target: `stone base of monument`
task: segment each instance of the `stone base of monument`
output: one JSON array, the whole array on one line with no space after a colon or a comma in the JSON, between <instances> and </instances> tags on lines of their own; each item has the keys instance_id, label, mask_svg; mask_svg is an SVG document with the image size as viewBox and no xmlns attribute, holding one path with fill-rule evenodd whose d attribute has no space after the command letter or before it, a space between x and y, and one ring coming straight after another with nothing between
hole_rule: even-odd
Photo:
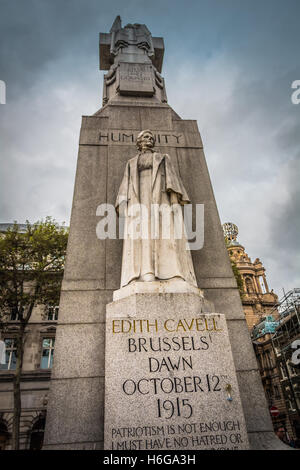
<instances>
[{"instance_id":1,"label":"stone base of monument","mask_svg":"<svg viewBox=\"0 0 300 470\"><path fill-rule=\"evenodd\" d=\"M126 286L114 291L113 296L114 301L127 297L133 294L157 293L161 294L172 293L191 293L195 294L200 297L204 300L203 291L197 287L190 284L184 280L180 278L172 278L174 279L159 281L159 280L147 282L134 281ZM207 306L209 305L205 306L210 309L213 305Z\"/></svg>"},{"instance_id":2,"label":"stone base of monument","mask_svg":"<svg viewBox=\"0 0 300 470\"><path fill-rule=\"evenodd\" d=\"M249 449L249 445L244 417L225 317L218 313L204 313L205 303L203 296L194 292L145 292L136 292L107 305L105 362L106 366L105 379L105 449L116 450L168 450Z\"/></svg>"}]
</instances>

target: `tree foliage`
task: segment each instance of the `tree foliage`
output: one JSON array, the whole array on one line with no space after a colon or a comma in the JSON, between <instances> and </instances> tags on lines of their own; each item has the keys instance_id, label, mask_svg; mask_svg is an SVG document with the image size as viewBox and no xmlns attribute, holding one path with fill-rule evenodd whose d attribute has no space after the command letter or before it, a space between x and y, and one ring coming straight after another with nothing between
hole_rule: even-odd
<instances>
[{"instance_id":1,"label":"tree foliage","mask_svg":"<svg viewBox=\"0 0 300 470\"><path fill-rule=\"evenodd\" d=\"M68 234L66 227L61 227L49 217L44 221L39 221L32 225L27 221L25 231L21 230L19 225L15 223L4 233L0 235L0 329L6 330L12 315L17 321L14 325L14 338L16 342L16 353L17 361L14 376L14 406L13 429L13 449L19 449L19 433L21 409L21 401L20 384L26 335L26 327L31 317L32 311L38 304L49 305L58 305L64 266Z\"/></svg>"},{"instance_id":2,"label":"tree foliage","mask_svg":"<svg viewBox=\"0 0 300 470\"><path fill-rule=\"evenodd\" d=\"M61 282L64 266L67 240L68 236L67 230L59 225L49 217L44 220L31 225L27 222L25 232L21 231L17 222L4 233L0 239L0 318L5 321L13 312L21 323L27 323L34 307L38 304L58 302L59 298Z\"/></svg>"}]
</instances>

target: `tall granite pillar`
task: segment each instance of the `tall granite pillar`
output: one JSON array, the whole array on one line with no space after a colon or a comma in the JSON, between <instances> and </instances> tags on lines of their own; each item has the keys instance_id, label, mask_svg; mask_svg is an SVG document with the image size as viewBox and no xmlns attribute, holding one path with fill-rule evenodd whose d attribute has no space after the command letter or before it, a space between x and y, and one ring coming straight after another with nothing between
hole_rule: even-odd
<instances>
[{"instance_id":1,"label":"tall granite pillar","mask_svg":"<svg viewBox=\"0 0 300 470\"><path fill-rule=\"evenodd\" d=\"M101 218L98 207L105 203L114 204L127 161L136 154L136 137L143 129L150 129L155 136L158 152L170 154L193 204L204 204L204 247L191 252L198 286L204 292L204 298L214 304L215 311L225 314L250 445L254 448L278 448L279 443L274 433L238 291L224 243L223 234L196 120L182 120L167 103L164 79L160 76L164 51L163 38L153 38L145 25L128 25L122 28L121 21L117 16L109 34L100 34L100 68L108 71L104 78L103 107L93 115L83 117L80 136L78 160L65 271L62 289L44 445L44 449L103 449L104 433L105 330L106 305L112 302L114 291L119 289L122 257L122 239L99 239L96 234L97 225Z\"/></svg>"}]
</instances>

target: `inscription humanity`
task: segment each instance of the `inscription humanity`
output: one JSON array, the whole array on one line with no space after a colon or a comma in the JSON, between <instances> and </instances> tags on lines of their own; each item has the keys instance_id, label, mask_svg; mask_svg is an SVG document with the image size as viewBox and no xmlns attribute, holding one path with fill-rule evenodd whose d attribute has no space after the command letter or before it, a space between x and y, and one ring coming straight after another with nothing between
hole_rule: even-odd
<instances>
[{"instance_id":1,"label":"inscription humanity","mask_svg":"<svg viewBox=\"0 0 300 470\"><path fill-rule=\"evenodd\" d=\"M135 143L138 135L140 131L127 132L121 131L117 131L112 131L107 132L99 131L99 143L106 144L110 142L123 143ZM183 144L184 140L184 136L182 134L170 133L155 133L154 136L156 144L171 144L169 145Z\"/></svg>"}]
</instances>

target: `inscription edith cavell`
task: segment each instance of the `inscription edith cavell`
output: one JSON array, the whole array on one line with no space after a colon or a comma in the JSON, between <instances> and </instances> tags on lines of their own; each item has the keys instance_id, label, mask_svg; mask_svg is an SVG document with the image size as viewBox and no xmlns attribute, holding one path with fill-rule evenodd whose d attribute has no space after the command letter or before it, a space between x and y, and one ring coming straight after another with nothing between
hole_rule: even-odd
<instances>
[{"instance_id":1,"label":"inscription edith cavell","mask_svg":"<svg viewBox=\"0 0 300 470\"><path fill-rule=\"evenodd\" d=\"M173 318L171 314L158 318L131 316L114 318L108 314L107 320L106 357L107 364L105 420L105 448L116 450L202 449L236 450L248 448L248 441L224 314L202 314L191 317Z\"/></svg>"}]
</instances>

